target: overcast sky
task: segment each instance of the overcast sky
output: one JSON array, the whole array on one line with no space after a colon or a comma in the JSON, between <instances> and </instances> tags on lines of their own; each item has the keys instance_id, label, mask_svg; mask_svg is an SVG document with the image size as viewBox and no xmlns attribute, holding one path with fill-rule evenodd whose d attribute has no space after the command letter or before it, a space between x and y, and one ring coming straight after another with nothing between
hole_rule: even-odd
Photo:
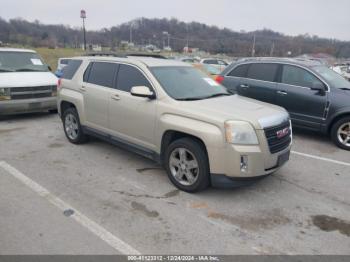
<instances>
[{"instance_id":1,"label":"overcast sky","mask_svg":"<svg viewBox=\"0 0 350 262\"><path fill-rule=\"evenodd\" d=\"M19 17L32 21L37 19L43 23L58 24L64 24L74 26L81 26L81 21L79 17L80 9L85 9L87 13L87 29L99 29L105 27L109 27L141 17L153 18L174 17L186 22L196 21L228 28L238 31L242 30L249 31L266 28L292 35L308 33L314 35L345 40L350 40L350 0L171 0L49 0L0 0L0 17L7 19Z\"/></svg>"}]
</instances>

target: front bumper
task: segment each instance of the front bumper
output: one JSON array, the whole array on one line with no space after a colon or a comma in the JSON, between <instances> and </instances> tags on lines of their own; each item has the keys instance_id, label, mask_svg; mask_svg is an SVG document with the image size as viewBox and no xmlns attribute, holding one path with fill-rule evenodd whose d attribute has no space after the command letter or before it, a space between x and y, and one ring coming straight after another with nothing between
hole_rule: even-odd
<instances>
[{"instance_id":1,"label":"front bumper","mask_svg":"<svg viewBox=\"0 0 350 262\"><path fill-rule=\"evenodd\" d=\"M40 98L30 99L12 100L0 101L0 115L6 115L15 114L28 113L44 111L52 110L56 110L57 108L57 97L48 97L44 98Z\"/></svg>"},{"instance_id":2,"label":"front bumper","mask_svg":"<svg viewBox=\"0 0 350 262\"><path fill-rule=\"evenodd\" d=\"M212 187L225 189L238 188L252 185L252 184L256 183L265 178L269 176L271 174L267 175L254 177L241 178L243 177L237 178L229 177L225 175L219 174L212 174L210 175L211 185Z\"/></svg>"},{"instance_id":3,"label":"front bumper","mask_svg":"<svg viewBox=\"0 0 350 262\"><path fill-rule=\"evenodd\" d=\"M209 148L208 152L210 164L210 172L212 175L212 180L216 180L217 173L218 174L226 176L229 180L236 179L255 179L266 176L273 173L279 169L288 161L292 142L288 147L281 151L273 154L271 153L263 130L257 130L257 134L259 142L259 145L238 145L226 144L224 148ZM247 163L246 168L242 170L242 156Z\"/></svg>"}]
</instances>

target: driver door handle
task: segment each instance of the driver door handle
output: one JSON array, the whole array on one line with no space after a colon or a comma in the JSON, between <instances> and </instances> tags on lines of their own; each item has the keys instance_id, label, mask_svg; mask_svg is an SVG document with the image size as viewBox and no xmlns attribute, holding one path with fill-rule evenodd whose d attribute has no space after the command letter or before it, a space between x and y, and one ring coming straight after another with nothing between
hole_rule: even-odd
<instances>
[{"instance_id":1,"label":"driver door handle","mask_svg":"<svg viewBox=\"0 0 350 262\"><path fill-rule=\"evenodd\" d=\"M284 96L288 95L288 93L284 91L277 91L278 96L279 95Z\"/></svg>"},{"instance_id":2,"label":"driver door handle","mask_svg":"<svg viewBox=\"0 0 350 262\"><path fill-rule=\"evenodd\" d=\"M243 89L249 89L250 87L250 86L245 84L241 84L240 87Z\"/></svg>"},{"instance_id":3,"label":"driver door handle","mask_svg":"<svg viewBox=\"0 0 350 262\"><path fill-rule=\"evenodd\" d=\"M114 94L110 97L114 100L119 101L120 100L120 96L118 94Z\"/></svg>"}]
</instances>

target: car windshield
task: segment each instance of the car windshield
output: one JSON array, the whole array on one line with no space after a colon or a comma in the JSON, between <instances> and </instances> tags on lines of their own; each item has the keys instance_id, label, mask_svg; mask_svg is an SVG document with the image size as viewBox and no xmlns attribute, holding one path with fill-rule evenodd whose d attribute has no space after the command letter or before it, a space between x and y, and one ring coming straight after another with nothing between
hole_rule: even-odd
<instances>
[{"instance_id":1,"label":"car windshield","mask_svg":"<svg viewBox=\"0 0 350 262\"><path fill-rule=\"evenodd\" d=\"M350 82L348 81L343 77L339 74L325 66L316 66L312 68L327 81L332 87L342 89L350 89Z\"/></svg>"},{"instance_id":2,"label":"car windshield","mask_svg":"<svg viewBox=\"0 0 350 262\"><path fill-rule=\"evenodd\" d=\"M38 54L29 52L0 52L0 73L5 72L45 72L49 71L47 65L45 65Z\"/></svg>"},{"instance_id":3,"label":"car windshield","mask_svg":"<svg viewBox=\"0 0 350 262\"><path fill-rule=\"evenodd\" d=\"M164 89L168 95L177 100L199 100L212 98L214 97L232 95L227 92L226 88L222 86L215 81L207 75L192 67L153 67L151 70Z\"/></svg>"}]
</instances>

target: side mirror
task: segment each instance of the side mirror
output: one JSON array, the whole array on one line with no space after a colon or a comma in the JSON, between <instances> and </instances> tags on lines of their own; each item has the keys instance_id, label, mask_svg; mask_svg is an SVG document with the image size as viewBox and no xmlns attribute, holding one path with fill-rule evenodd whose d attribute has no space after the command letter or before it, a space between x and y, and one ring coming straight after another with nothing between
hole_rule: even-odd
<instances>
[{"instance_id":1,"label":"side mirror","mask_svg":"<svg viewBox=\"0 0 350 262\"><path fill-rule=\"evenodd\" d=\"M149 87L143 86L136 86L131 88L131 95L138 97L149 98L149 99L153 99L155 98L155 94L151 91Z\"/></svg>"},{"instance_id":2,"label":"side mirror","mask_svg":"<svg viewBox=\"0 0 350 262\"><path fill-rule=\"evenodd\" d=\"M48 70L52 72L52 70L51 66L47 65L48 69Z\"/></svg>"},{"instance_id":3,"label":"side mirror","mask_svg":"<svg viewBox=\"0 0 350 262\"><path fill-rule=\"evenodd\" d=\"M311 90L320 91L320 92L325 91L325 85L323 83L319 82L313 82L311 89Z\"/></svg>"}]
</instances>

